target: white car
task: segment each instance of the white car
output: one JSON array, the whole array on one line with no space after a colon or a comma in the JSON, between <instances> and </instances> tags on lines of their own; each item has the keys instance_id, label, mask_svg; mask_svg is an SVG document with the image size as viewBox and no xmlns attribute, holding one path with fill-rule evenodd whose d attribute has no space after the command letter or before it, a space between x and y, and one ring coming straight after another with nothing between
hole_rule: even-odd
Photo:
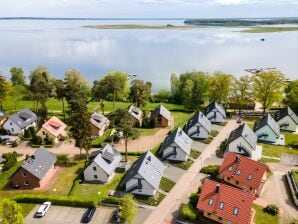
<instances>
[{"instance_id":1,"label":"white car","mask_svg":"<svg viewBox=\"0 0 298 224\"><path fill-rule=\"evenodd\" d=\"M38 209L36 213L35 214L36 217L41 217L45 216L51 205L51 202L44 202Z\"/></svg>"}]
</instances>

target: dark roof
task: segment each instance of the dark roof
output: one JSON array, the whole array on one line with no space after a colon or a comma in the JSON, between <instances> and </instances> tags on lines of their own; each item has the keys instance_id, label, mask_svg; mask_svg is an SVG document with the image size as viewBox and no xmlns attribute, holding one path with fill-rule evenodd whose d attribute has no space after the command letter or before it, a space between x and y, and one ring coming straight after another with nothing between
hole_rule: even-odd
<instances>
[{"instance_id":1,"label":"dark roof","mask_svg":"<svg viewBox=\"0 0 298 224\"><path fill-rule=\"evenodd\" d=\"M278 111L274 114L274 118L277 122L278 121L287 116L290 116L295 123L298 124L298 118L297 116L290 107L287 107Z\"/></svg>"},{"instance_id":2,"label":"dark roof","mask_svg":"<svg viewBox=\"0 0 298 224\"><path fill-rule=\"evenodd\" d=\"M8 117L12 121L21 128L24 128L33 123L37 121L37 117L31 110L27 109L24 109L20 111L15 113Z\"/></svg>"},{"instance_id":3,"label":"dark roof","mask_svg":"<svg viewBox=\"0 0 298 224\"><path fill-rule=\"evenodd\" d=\"M114 171L118 165L121 160L121 154L110 144L108 144L103 148L102 153L100 153L94 158L94 162L100 167L108 174L111 175Z\"/></svg>"},{"instance_id":4,"label":"dark roof","mask_svg":"<svg viewBox=\"0 0 298 224\"><path fill-rule=\"evenodd\" d=\"M280 128L278 124L276 122L271 116L269 113L259 119L254 123L253 131L255 132L263 127L267 125L272 129L274 133L278 136L280 135Z\"/></svg>"},{"instance_id":5,"label":"dark roof","mask_svg":"<svg viewBox=\"0 0 298 224\"><path fill-rule=\"evenodd\" d=\"M26 170L30 173L36 177L40 180L42 180L53 165L56 163L57 159L56 155L50 152L43 147L40 147L40 148L36 150L36 152L23 163L21 167Z\"/></svg>"},{"instance_id":6,"label":"dark roof","mask_svg":"<svg viewBox=\"0 0 298 224\"><path fill-rule=\"evenodd\" d=\"M161 151L162 151L168 147L173 143L176 143L188 156L190 153L192 142L191 138L180 128L177 128L177 129L169 134L165 140L161 147Z\"/></svg>"},{"instance_id":7,"label":"dark roof","mask_svg":"<svg viewBox=\"0 0 298 224\"><path fill-rule=\"evenodd\" d=\"M150 185L156 189L158 189L165 168L162 162L153 154L149 151L148 151L142 155L134 164L129 170L125 176L121 183L121 187L122 186L127 183L130 179L134 177L138 174L139 175L147 181Z\"/></svg>"},{"instance_id":8,"label":"dark roof","mask_svg":"<svg viewBox=\"0 0 298 224\"><path fill-rule=\"evenodd\" d=\"M161 103L159 106L154 109L154 111L152 111L151 115L151 119L153 116L160 115L168 120L168 121L171 120L171 112L165 108Z\"/></svg>"},{"instance_id":9,"label":"dark roof","mask_svg":"<svg viewBox=\"0 0 298 224\"><path fill-rule=\"evenodd\" d=\"M238 138L242 136L253 149L257 148L256 147L257 141L257 137L256 135L250 127L245 123L244 123L230 133L227 144L231 143L233 141Z\"/></svg>"},{"instance_id":10,"label":"dark roof","mask_svg":"<svg viewBox=\"0 0 298 224\"><path fill-rule=\"evenodd\" d=\"M262 179L266 171L269 171L269 168L264 164L253 160L247 157L239 155L238 154L233 152L229 152L222 163L221 167L220 168L219 174L225 177L228 177L235 180L242 184L244 184L255 189L257 189L261 186L262 182ZM235 173L239 170L239 175Z\"/></svg>"},{"instance_id":11,"label":"dark roof","mask_svg":"<svg viewBox=\"0 0 298 224\"><path fill-rule=\"evenodd\" d=\"M211 111L214 109L215 109L225 117L226 117L226 115L224 107L216 101L215 100L209 104L205 109L205 115L206 115Z\"/></svg>"},{"instance_id":12,"label":"dark roof","mask_svg":"<svg viewBox=\"0 0 298 224\"><path fill-rule=\"evenodd\" d=\"M226 220L230 221L235 224L250 224L252 216L252 205L254 198L253 194L236 188L228 185L219 183L212 180L207 179L204 182L197 206L198 209L214 214ZM222 210L220 207L220 203L223 203ZM237 210L237 214L234 214L236 208ZM210 198L213 201L210 204Z\"/></svg>"},{"instance_id":13,"label":"dark roof","mask_svg":"<svg viewBox=\"0 0 298 224\"><path fill-rule=\"evenodd\" d=\"M197 124L202 127L206 129L209 134L211 131L211 123L205 115L201 112L196 112L188 121L186 125L186 130L188 130L192 127Z\"/></svg>"}]
</instances>

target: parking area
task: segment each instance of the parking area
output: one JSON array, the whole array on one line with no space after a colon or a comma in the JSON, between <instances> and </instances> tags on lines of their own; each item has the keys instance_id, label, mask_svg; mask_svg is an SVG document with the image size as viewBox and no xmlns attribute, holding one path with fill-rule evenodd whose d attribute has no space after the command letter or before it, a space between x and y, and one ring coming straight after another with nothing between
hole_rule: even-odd
<instances>
[{"instance_id":1,"label":"parking area","mask_svg":"<svg viewBox=\"0 0 298 224\"><path fill-rule=\"evenodd\" d=\"M185 170L175 167L169 164L166 164L166 168L164 172L163 176L175 182L177 182L185 172Z\"/></svg>"},{"instance_id":2,"label":"parking area","mask_svg":"<svg viewBox=\"0 0 298 224\"><path fill-rule=\"evenodd\" d=\"M209 144L205 144L201 142L197 141L194 141L193 139L192 143L192 147L191 145L192 149L193 149L202 153L204 150L208 145Z\"/></svg>"},{"instance_id":3,"label":"parking area","mask_svg":"<svg viewBox=\"0 0 298 224\"><path fill-rule=\"evenodd\" d=\"M224 128L224 126L213 124L212 124L211 128L212 126L212 130L215 130L219 132Z\"/></svg>"},{"instance_id":4,"label":"parking area","mask_svg":"<svg viewBox=\"0 0 298 224\"><path fill-rule=\"evenodd\" d=\"M136 224L140 224L144 223L144 219L145 221L153 211L152 209L140 207L138 208L138 212L134 223Z\"/></svg>"},{"instance_id":5,"label":"parking area","mask_svg":"<svg viewBox=\"0 0 298 224\"><path fill-rule=\"evenodd\" d=\"M26 224L70 224L81 223L81 220L86 210L86 208L79 208L60 206L51 206L51 207L48 211L48 212L45 217L39 218L35 218L34 215L39 206L38 204L28 215L25 219L24 222ZM111 222L110 221L112 214L115 209L114 208L106 207L98 207L90 223L102 224L106 224Z\"/></svg>"}]
</instances>

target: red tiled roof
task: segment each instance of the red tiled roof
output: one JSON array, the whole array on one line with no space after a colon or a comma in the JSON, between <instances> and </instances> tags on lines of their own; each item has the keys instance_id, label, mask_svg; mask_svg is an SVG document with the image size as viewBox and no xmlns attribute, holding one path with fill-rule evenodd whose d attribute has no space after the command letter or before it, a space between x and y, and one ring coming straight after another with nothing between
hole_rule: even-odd
<instances>
[{"instance_id":1,"label":"red tiled roof","mask_svg":"<svg viewBox=\"0 0 298 224\"><path fill-rule=\"evenodd\" d=\"M235 224L250 224L252 216L252 203L254 199L254 195L252 193L246 192L236 188L207 179L203 185L201 194L197 205L197 209L213 214L226 220L230 221ZM238 214L234 216L234 210L236 207L238 210ZM209 205L209 199L213 199L212 205ZM216 190L216 186L219 186L219 190L217 194ZM220 204L223 203L223 207L224 208L220 209Z\"/></svg>"},{"instance_id":2,"label":"red tiled roof","mask_svg":"<svg viewBox=\"0 0 298 224\"><path fill-rule=\"evenodd\" d=\"M53 136L58 137L59 135L63 136L67 136L67 133L65 129L66 129L67 125L64 123L59 119L55 116L53 116L53 117L43 124L42 126L45 130L53 135Z\"/></svg>"},{"instance_id":3,"label":"red tiled roof","mask_svg":"<svg viewBox=\"0 0 298 224\"><path fill-rule=\"evenodd\" d=\"M240 183L253 188L253 189L257 189L259 188L261 184L262 178L264 175L265 171L269 171L269 169L266 165L259 162L253 160L249 158L238 154L233 152L229 152L225 158L220 168L219 173L221 177L228 177L232 178ZM238 157L238 163L236 160L237 155ZM237 173L237 170L240 170L240 173Z\"/></svg>"}]
</instances>

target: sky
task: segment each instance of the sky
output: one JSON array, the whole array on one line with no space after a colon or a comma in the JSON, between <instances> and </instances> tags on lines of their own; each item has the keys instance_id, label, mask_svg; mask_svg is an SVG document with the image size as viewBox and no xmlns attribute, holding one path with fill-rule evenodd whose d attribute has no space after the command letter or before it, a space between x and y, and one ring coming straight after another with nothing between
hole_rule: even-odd
<instances>
[{"instance_id":1,"label":"sky","mask_svg":"<svg viewBox=\"0 0 298 224\"><path fill-rule=\"evenodd\" d=\"M0 17L77 17L110 18L253 18L276 17L298 17L298 0L0 0Z\"/></svg>"}]
</instances>

